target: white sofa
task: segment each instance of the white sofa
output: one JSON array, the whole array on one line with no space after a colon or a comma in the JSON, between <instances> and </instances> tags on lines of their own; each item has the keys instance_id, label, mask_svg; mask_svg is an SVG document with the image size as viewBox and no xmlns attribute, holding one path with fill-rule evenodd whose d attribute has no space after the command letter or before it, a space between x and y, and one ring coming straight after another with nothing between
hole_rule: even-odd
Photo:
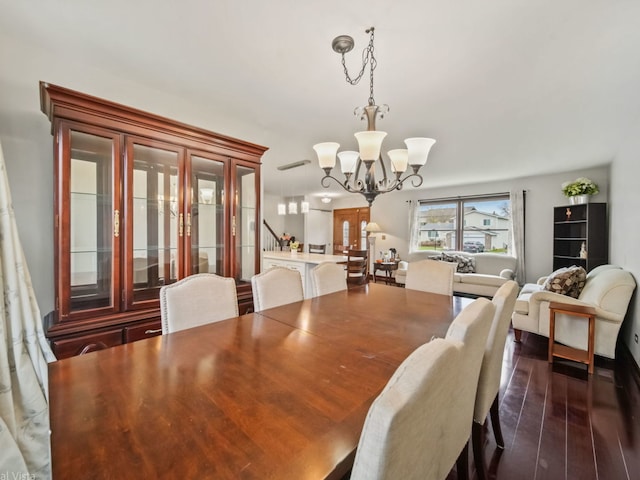
<instances>
[{"instance_id":1,"label":"white sofa","mask_svg":"<svg viewBox=\"0 0 640 480\"><path fill-rule=\"evenodd\" d=\"M592 306L596 309L595 339L595 354L615 359L615 350L617 338L636 284L632 275L619 267L612 265L602 265L590 271L587 275L585 285L577 299L542 289L545 277L539 279L537 284L525 284L517 300L512 319L512 324L518 341L522 330L549 337L549 302L561 302L567 304ZM575 317L556 314L555 340L570 347L586 349L587 343L587 322Z\"/></svg>"},{"instance_id":2,"label":"white sofa","mask_svg":"<svg viewBox=\"0 0 640 480\"><path fill-rule=\"evenodd\" d=\"M475 273L454 273L454 293L492 297L499 288L507 281L514 279L517 261L515 257L504 254L484 252L480 253L471 253L455 251L446 251L447 255L457 255L474 258ZM407 260L399 262L398 269L395 273L395 283L404 285L406 281L406 274L411 262L425 259L443 252L428 250L410 254Z\"/></svg>"}]
</instances>

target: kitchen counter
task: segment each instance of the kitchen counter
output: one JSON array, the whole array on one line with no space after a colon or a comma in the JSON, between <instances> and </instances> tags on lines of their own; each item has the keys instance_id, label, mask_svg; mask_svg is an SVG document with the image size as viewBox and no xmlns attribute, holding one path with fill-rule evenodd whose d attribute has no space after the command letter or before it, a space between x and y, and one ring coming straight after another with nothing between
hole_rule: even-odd
<instances>
[{"instance_id":1,"label":"kitchen counter","mask_svg":"<svg viewBox=\"0 0 640 480\"><path fill-rule=\"evenodd\" d=\"M262 255L262 259L263 271L274 266L279 266L292 269L297 271L301 274L305 298L309 298L312 296L311 275L311 269L321 263L326 262L338 263L339 262L346 262L347 257L340 255L305 253L298 252L293 254L289 251L265 251Z\"/></svg>"}]
</instances>

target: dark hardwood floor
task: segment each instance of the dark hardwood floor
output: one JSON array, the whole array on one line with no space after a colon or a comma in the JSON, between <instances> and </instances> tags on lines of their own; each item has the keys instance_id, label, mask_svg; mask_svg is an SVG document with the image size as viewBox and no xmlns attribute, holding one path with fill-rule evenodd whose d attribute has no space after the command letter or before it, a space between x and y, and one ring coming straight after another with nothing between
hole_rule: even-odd
<instances>
[{"instance_id":1,"label":"dark hardwood floor","mask_svg":"<svg viewBox=\"0 0 640 480\"><path fill-rule=\"evenodd\" d=\"M505 444L504 451L497 450L492 431L488 431L485 452L490 478L503 480L520 479L550 479L611 480L640 478L640 385L633 361L627 351L620 350L615 361L597 357L594 375L587 375L586 365L556 359L553 365L547 363L547 338L523 332L522 344L515 343L511 331L505 349L500 397L500 415ZM456 479L455 468L448 478Z\"/></svg>"}]
</instances>

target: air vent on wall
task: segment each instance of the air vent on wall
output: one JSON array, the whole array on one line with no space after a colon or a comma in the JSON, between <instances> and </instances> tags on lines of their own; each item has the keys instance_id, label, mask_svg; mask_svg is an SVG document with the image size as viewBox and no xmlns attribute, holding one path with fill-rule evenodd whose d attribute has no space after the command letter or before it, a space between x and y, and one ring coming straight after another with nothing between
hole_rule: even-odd
<instances>
[{"instance_id":1,"label":"air vent on wall","mask_svg":"<svg viewBox=\"0 0 640 480\"><path fill-rule=\"evenodd\" d=\"M277 169L282 171L291 169L306 165L307 164L311 163L311 161L307 159L303 160L302 160L287 164L283 165L277 167Z\"/></svg>"}]
</instances>

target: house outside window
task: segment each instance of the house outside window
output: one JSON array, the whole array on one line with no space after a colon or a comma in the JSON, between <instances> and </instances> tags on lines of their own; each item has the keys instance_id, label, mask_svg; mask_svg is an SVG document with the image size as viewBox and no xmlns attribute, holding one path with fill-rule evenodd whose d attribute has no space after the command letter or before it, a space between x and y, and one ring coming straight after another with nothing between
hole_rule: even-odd
<instances>
[{"instance_id":1,"label":"house outside window","mask_svg":"<svg viewBox=\"0 0 640 480\"><path fill-rule=\"evenodd\" d=\"M447 251L452 250L465 251L470 253L485 252L512 254L512 241L511 206L508 194L502 194L462 198L419 201L418 208L413 224L413 243L410 247L410 251L431 250Z\"/></svg>"}]
</instances>

